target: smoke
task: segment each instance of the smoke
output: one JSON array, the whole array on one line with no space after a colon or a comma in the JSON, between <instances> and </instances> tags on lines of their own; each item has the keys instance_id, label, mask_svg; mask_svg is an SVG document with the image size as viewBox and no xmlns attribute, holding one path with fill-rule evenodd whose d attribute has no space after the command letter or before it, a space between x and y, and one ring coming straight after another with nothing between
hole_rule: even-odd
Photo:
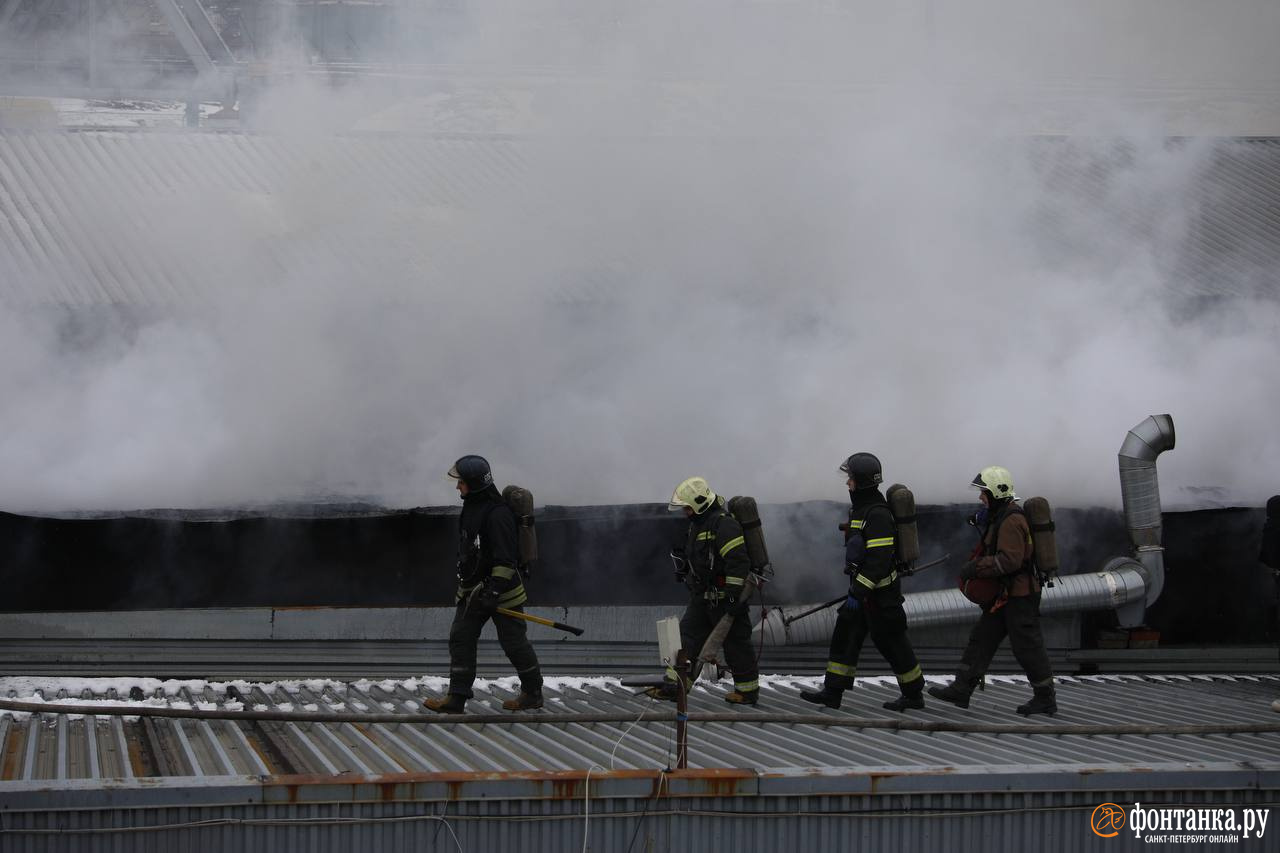
<instances>
[{"instance_id":1,"label":"smoke","mask_svg":"<svg viewBox=\"0 0 1280 853\"><path fill-rule=\"evenodd\" d=\"M1166 505L1214 500L1257 502L1276 490L1280 403L1266 369L1280 358L1278 271L1232 255L1211 274L1188 259L1215 164L1257 87L1280 81L1266 33L1278 14L1261 2L1243 10L1234 41L1217 44L1191 4L1148 4L1168 36L1151 44L1113 4L1097 3L1039 18L994 1L965 16L925 4L675 3L472 4L423 50L401 37L385 48L401 66L448 64L423 84L405 74L333 87L301 73L254 93L251 138L75 140L32 154L39 141L6 142L9 156L52 165L24 189L56 188L65 243L44 261L7 260L23 279L0 311L0 504L13 509L220 505L345 496L400 506L454 502L444 471L464 452L486 454L499 480L529 486L540 503L654 502L691 474L770 503L842 496L841 460L858 449L879 454L889 480L910 483L922 504L969 499L964 486L986 464L1010 467L1020 492L1049 495L1056 505L1119 503L1115 455L1126 430L1153 412L1174 415L1179 446L1160 460ZM1238 87L1237 109L1190 116L1170 104L1203 86ZM115 312L97 309L103 279L138 303ZM57 165L92 161L77 144L104 158L69 184ZM71 290L70 308L32 307L33 295ZM1069 142L1036 138L1042 131L1073 133Z\"/></svg>"}]
</instances>

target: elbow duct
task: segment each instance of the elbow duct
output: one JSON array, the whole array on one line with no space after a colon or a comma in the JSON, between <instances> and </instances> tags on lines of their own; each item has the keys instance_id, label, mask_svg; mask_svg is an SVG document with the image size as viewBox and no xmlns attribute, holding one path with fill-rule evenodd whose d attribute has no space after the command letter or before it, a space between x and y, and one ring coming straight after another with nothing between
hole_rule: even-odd
<instances>
[{"instance_id":1,"label":"elbow duct","mask_svg":"<svg viewBox=\"0 0 1280 853\"><path fill-rule=\"evenodd\" d=\"M1140 623L1149 587L1149 571L1140 563L1127 557L1111 560L1102 571L1059 577L1053 587L1043 589L1040 609L1042 614L1064 613L1106 609L1117 609L1122 622ZM980 613L979 607L968 600L956 588L905 595L904 607L909 628L921 629L968 623L976 619ZM768 645L827 643L834 628L838 608L832 607L785 625L785 619L809 609L811 605L773 609L755 629L763 632L763 641Z\"/></svg>"},{"instance_id":2,"label":"elbow duct","mask_svg":"<svg viewBox=\"0 0 1280 853\"><path fill-rule=\"evenodd\" d=\"M1162 536L1162 515L1155 461L1161 452L1174 448L1175 436L1171 415L1152 415L1129 431L1118 455L1124 513L1135 556L1111 559L1101 571L1057 577L1054 586L1042 589L1041 614L1115 609L1121 626L1132 627L1142 623L1146 609L1162 591L1164 576ZM756 627L768 645L827 643L834 628L838 608L834 606L785 625L785 620L815 605L803 605L770 611ZM920 629L972 622L981 611L955 588L905 595L904 608L910 628Z\"/></svg>"},{"instance_id":3,"label":"elbow duct","mask_svg":"<svg viewBox=\"0 0 1280 853\"><path fill-rule=\"evenodd\" d=\"M1137 560L1147 569L1150 581L1145 603L1152 604L1162 591L1164 578L1162 535L1162 513L1155 459L1163 452L1175 447L1175 431L1171 415L1151 415L1128 432L1118 455L1124 513Z\"/></svg>"}]
</instances>

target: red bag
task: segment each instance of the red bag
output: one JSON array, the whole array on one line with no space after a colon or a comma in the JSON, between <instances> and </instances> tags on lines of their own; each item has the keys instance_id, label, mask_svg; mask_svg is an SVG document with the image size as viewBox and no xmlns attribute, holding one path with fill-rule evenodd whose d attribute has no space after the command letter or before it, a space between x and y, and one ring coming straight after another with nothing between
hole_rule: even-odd
<instances>
[{"instance_id":1,"label":"red bag","mask_svg":"<svg viewBox=\"0 0 1280 853\"><path fill-rule=\"evenodd\" d=\"M985 610L994 610L999 600L1005 593L1004 584L997 579L989 578L974 578L972 579L958 579L958 586L965 597Z\"/></svg>"}]
</instances>

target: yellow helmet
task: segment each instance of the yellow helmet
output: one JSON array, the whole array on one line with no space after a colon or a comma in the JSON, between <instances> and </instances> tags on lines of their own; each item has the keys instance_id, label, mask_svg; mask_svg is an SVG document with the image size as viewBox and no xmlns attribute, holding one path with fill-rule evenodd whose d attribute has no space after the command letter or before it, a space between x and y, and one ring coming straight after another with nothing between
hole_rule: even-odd
<instances>
[{"instance_id":1,"label":"yellow helmet","mask_svg":"<svg viewBox=\"0 0 1280 853\"><path fill-rule=\"evenodd\" d=\"M971 481L970 486L990 493L995 499L1017 499L1010 471L1000 466L988 466L980 471Z\"/></svg>"},{"instance_id":2,"label":"yellow helmet","mask_svg":"<svg viewBox=\"0 0 1280 853\"><path fill-rule=\"evenodd\" d=\"M669 502L669 510L674 511L687 507L692 508L696 513L700 514L715 503L717 497L703 477L694 476L683 481L676 487Z\"/></svg>"}]
</instances>

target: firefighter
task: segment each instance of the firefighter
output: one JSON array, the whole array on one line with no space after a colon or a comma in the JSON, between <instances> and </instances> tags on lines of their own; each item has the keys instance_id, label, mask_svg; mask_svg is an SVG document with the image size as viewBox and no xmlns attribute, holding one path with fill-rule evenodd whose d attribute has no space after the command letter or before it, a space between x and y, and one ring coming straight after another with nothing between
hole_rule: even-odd
<instances>
[{"instance_id":1,"label":"firefighter","mask_svg":"<svg viewBox=\"0 0 1280 853\"><path fill-rule=\"evenodd\" d=\"M1266 518L1262 533L1259 561L1273 572L1273 576L1276 582L1278 596L1276 616L1276 627L1280 631L1280 495L1270 497L1266 504ZM1280 712L1280 698L1271 704L1273 710Z\"/></svg>"},{"instance_id":2,"label":"firefighter","mask_svg":"<svg viewBox=\"0 0 1280 853\"><path fill-rule=\"evenodd\" d=\"M756 659L751 642L752 630L744 588L751 566L741 525L727 510L724 498L714 493L703 477L690 477L677 486L669 502L670 511L682 511L690 521L683 548L675 549L672 555L676 563L676 580L685 584L692 596L680 623L681 644L691 658L699 653L712 630L724 614L732 615L733 621L723 646L726 661L734 676L734 689L724 699L731 704L754 705L758 703L759 685ZM669 667L667 684L645 691L655 698L674 700L677 694L675 669Z\"/></svg>"},{"instance_id":3,"label":"firefighter","mask_svg":"<svg viewBox=\"0 0 1280 853\"><path fill-rule=\"evenodd\" d=\"M895 561L896 547L896 523L879 485L883 480L880 460L871 453L859 452L848 457L839 470L846 474L851 503L848 525L844 525L846 550L846 574L850 575L849 596L838 612L822 689L799 693L804 700L839 709L843 692L853 686L860 651L868 635L895 673L902 695L882 704L886 709L898 712L924 708L922 671L907 635L907 624Z\"/></svg>"},{"instance_id":4,"label":"firefighter","mask_svg":"<svg viewBox=\"0 0 1280 853\"><path fill-rule=\"evenodd\" d=\"M1015 709L1022 715L1057 713L1053 674L1040 627L1040 581L1034 569L1032 540L1028 522L1018 502L1010 472L1001 466L989 466L976 475L969 486L979 490L980 508L969 520L980 532L980 541L973 558L961 569L961 580L977 578L997 580L1002 588L992 604L986 606L971 632L953 683L945 687L930 687L930 695L964 708L968 707L971 694L983 677L998 646L1007 634L1013 652L1033 688L1033 698Z\"/></svg>"},{"instance_id":5,"label":"firefighter","mask_svg":"<svg viewBox=\"0 0 1280 853\"><path fill-rule=\"evenodd\" d=\"M493 481L490 465L482 456L467 455L457 460L447 475L455 480L464 505L459 518L458 587L456 593L456 610L449 637L450 682L447 696L424 703L429 710L444 713L462 713L476 677L477 644L484 625L492 618L500 644L519 675L521 689L517 698L504 701L505 710L520 711L543 707L541 674L538 659L527 636L525 620L497 613L497 607L520 611L527 598L518 567L517 521Z\"/></svg>"},{"instance_id":6,"label":"firefighter","mask_svg":"<svg viewBox=\"0 0 1280 853\"><path fill-rule=\"evenodd\" d=\"M1280 494L1268 499L1266 506L1266 517L1263 528L1259 559L1262 564L1277 574L1277 579L1280 580Z\"/></svg>"}]
</instances>

